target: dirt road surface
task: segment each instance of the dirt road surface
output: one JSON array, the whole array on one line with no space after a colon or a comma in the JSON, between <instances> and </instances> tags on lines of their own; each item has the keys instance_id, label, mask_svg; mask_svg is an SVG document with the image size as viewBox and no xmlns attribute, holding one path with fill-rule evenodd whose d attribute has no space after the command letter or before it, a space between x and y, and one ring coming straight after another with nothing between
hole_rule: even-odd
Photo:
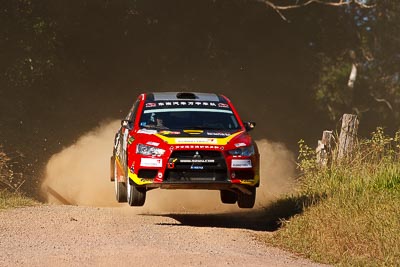
<instances>
[{"instance_id":1,"label":"dirt road surface","mask_svg":"<svg viewBox=\"0 0 400 267\"><path fill-rule=\"evenodd\" d=\"M165 266L224 266L228 265L245 266L320 266L275 248L267 247L255 237L260 234L270 234L268 224L262 224L259 217L242 213L199 214L195 213L153 214L140 214L135 208L125 207L102 208L55 205L46 205L9 210L0 212L0 266Z\"/></svg>"}]
</instances>

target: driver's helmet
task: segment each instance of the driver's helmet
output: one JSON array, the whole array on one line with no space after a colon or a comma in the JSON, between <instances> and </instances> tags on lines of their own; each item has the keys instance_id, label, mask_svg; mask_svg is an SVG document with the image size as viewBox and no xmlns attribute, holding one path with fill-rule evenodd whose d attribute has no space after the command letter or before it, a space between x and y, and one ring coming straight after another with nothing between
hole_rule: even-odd
<instances>
[{"instance_id":1,"label":"driver's helmet","mask_svg":"<svg viewBox=\"0 0 400 267\"><path fill-rule=\"evenodd\" d=\"M164 122L162 116L159 115L161 114L153 113L155 112L151 113L147 124L149 125L153 125L161 127L162 126L164 126Z\"/></svg>"},{"instance_id":2,"label":"driver's helmet","mask_svg":"<svg viewBox=\"0 0 400 267\"><path fill-rule=\"evenodd\" d=\"M153 112L153 114L152 112L149 118L148 123L149 124L157 125L155 124L157 124L157 120L158 116L157 114Z\"/></svg>"}]
</instances>

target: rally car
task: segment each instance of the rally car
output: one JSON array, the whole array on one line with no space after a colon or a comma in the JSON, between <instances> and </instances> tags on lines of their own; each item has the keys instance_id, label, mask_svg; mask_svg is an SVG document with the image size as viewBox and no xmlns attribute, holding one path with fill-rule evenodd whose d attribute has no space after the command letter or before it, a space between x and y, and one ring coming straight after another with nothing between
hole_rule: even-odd
<instances>
[{"instance_id":1,"label":"rally car","mask_svg":"<svg viewBox=\"0 0 400 267\"><path fill-rule=\"evenodd\" d=\"M219 190L221 201L227 204L233 204L237 203L240 208L252 208L255 202L256 190L260 183L259 170L259 154L257 146L248 133L255 126L254 122L242 122L237 112L229 99L222 95L207 93L171 92L144 93L138 97L128 114L121 122L121 127L115 135L113 151L111 158L111 179L115 184L115 194L118 202L127 202L132 206L143 206L146 198L146 192L155 188L170 189L196 189Z\"/></svg>"}]
</instances>

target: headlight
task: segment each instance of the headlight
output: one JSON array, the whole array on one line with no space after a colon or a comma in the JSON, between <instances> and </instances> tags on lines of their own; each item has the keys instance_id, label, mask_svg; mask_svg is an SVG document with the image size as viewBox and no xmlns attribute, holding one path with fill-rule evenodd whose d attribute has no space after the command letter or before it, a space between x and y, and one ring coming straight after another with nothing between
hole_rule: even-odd
<instances>
[{"instance_id":1,"label":"headlight","mask_svg":"<svg viewBox=\"0 0 400 267\"><path fill-rule=\"evenodd\" d=\"M158 148L151 146L140 144L138 144L136 148L136 153L148 156L162 156L165 152L165 150L160 148Z\"/></svg>"},{"instance_id":2,"label":"headlight","mask_svg":"<svg viewBox=\"0 0 400 267\"><path fill-rule=\"evenodd\" d=\"M240 156L250 156L254 155L255 152L254 147L252 144L251 146L243 147L232 150L230 150L227 152L231 155Z\"/></svg>"}]
</instances>

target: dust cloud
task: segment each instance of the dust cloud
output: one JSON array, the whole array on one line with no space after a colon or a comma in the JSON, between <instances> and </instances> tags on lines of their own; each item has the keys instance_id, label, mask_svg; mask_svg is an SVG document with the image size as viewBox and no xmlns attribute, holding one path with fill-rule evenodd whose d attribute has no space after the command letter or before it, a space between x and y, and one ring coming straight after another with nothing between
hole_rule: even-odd
<instances>
[{"instance_id":1,"label":"dust cloud","mask_svg":"<svg viewBox=\"0 0 400 267\"><path fill-rule=\"evenodd\" d=\"M117 204L114 195L114 185L109 179L110 157L112 152L113 140L115 133L119 127L119 120L102 124L92 131L83 135L76 143L51 157L47 164L41 190L49 203L58 204L66 204L90 206L115 206L126 207L127 204ZM256 207L262 207L294 189L296 176L294 156L284 145L263 140L257 141L261 156L261 184L257 192ZM219 192L212 190L166 190L156 189L148 192L145 207L135 208L139 213L156 212L184 212L189 211L210 212L239 211L237 205L228 205L220 203Z\"/></svg>"},{"instance_id":2,"label":"dust cloud","mask_svg":"<svg viewBox=\"0 0 400 267\"><path fill-rule=\"evenodd\" d=\"M58 203L78 205L111 206L116 204L114 196L114 189L113 185L110 181L109 175L110 157L112 153L113 142L113 138L119 126L119 121L104 123L92 131L79 138L76 143L51 157L46 166L45 175L42 185L42 191L49 203Z\"/></svg>"}]
</instances>

